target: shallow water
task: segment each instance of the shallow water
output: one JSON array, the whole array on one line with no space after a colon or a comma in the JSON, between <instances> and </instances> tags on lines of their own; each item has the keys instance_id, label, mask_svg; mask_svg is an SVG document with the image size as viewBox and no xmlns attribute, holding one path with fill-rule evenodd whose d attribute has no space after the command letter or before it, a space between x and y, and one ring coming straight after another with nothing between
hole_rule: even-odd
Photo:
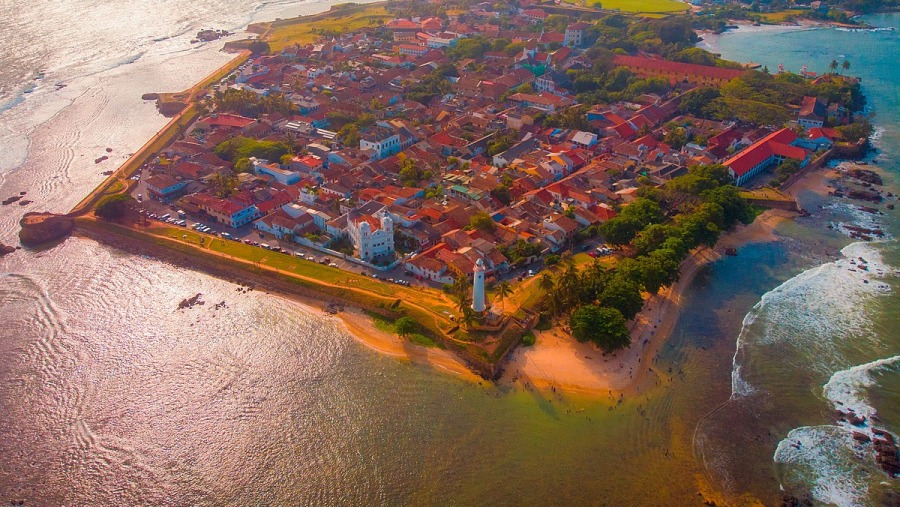
<instances>
[{"instance_id":1,"label":"shallow water","mask_svg":"<svg viewBox=\"0 0 900 507\"><path fill-rule=\"evenodd\" d=\"M745 379L762 393L801 381L790 393L757 398L760 404L730 403L732 360L744 318L764 294L806 270L833 263L850 240L825 230L825 223L853 219L846 210L828 208L809 220L779 228L786 237L777 243L753 245L702 270L685 302L685 312L660 356L650 390L624 403L475 384L375 353L351 340L334 321L308 313L302 306L258 292L239 293L233 284L75 238L39 251L19 251L0 262L0 501L25 498L29 505L84 504L218 505L225 504L618 504L679 505L696 503L709 482L735 498L748 492L772 504L782 484L809 486L801 465L774 466L772 455L790 430L829 424L830 403L825 397L826 370L790 371L775 356L748 360ZM229 58L212 43L196 49L188 41L199 28L229 28L307 8L309 4L237 2L92 3L87 0L4 7L13 24L0 25L0 40L24 37L23 52L3 54L0 99L0 197L28 190L33 206L0 208L0 242L14 243L17 220L25 210L67 210L104 178L98 173L115 166L166 122L139 96L144 92L182 90ZM862 396L896 429L898 400L889 372L877 370ZM116 29L95 40L96 17L101 15L135 29ZM179 311L177 302L200 292L206 304ZM900 265L897 252L888 249L881 254L885 265ZM107 146L115 149L108 164L92 162ZM877 325L890 330L892 316L885 311ZM36 84L31 73L43 68L47 75Z\"/></svg>"}]
</instances>

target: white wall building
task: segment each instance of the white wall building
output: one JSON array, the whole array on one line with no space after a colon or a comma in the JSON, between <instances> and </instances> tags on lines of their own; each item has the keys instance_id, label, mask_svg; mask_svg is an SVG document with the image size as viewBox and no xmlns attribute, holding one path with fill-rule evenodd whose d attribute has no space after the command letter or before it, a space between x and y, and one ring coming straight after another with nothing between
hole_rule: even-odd
<instances>
[{"instance_id":1,"label":"white wall building","mask_svg":"<svg viewBox=\"0 0 900 507\"><path fill-rule=\"evenodd\" d=\"M370 215L360 215L348 217L347 228L350 238L358 253L358 257L366 262L378 257L393 257L394 251L394 234L393 221L388 213L383 212L377 217Z\"/></svg>"},{"instance_id":2,"label":"white wall building","mask_svg":"<svg viewBox=\"0 0 900 507\"><path fill-rule=\"evenodd\" d=\"M379 128L362 136L360 140L360 150L372 149L375 152L377 161L398 153L401 149L400 138L399 134L394 133L387 129Z\"/></svg>"}]
</instances>

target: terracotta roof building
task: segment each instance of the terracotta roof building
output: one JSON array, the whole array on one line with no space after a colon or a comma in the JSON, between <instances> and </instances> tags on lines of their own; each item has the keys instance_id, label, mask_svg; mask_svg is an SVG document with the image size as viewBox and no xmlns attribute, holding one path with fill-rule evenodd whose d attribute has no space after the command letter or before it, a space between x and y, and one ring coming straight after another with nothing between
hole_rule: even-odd
<instances>
[{"instance_id":1,"label":"terracotta roof building","mask_svg":"<svg viewBox=\"0 0 900 507\"><path fill-rule=\"evenodd\" d=\"M722 85L744 74L743 70L676 62L660 59L622 55L615 55L613 63L618 66L624 66L634 73L642 77L666 77L671 83L684 82L703 85Z\"/></svg>"},{"instance_id":2,"label":"terracotta roof building","mask_svg":"<svg viewBox=\"0 0 900 507\"><path fill-rule=\"evenodd\" d=\"M760 172L773 165L782 163L785 159L792 159L800 162L801 167L806 164L808 157L807 151L799 147L793 145L798 139L796 134L789 129L785 128L766 136L739 153L724 162L735 181L737 185L741 185Z\"/></svg>"}]
</instances>

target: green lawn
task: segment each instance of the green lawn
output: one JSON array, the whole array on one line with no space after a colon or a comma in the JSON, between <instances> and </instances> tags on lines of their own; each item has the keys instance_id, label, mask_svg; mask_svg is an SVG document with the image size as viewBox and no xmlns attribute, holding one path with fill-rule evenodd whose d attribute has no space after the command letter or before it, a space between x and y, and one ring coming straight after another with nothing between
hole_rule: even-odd
<instances>
[{"instance_id":1,"label":"green lawn","mask_svg":"<svg viewBox=\"0 0 900 507\"><path fill-rule=\"evenodd\" d=\"M809 12L805 10L791 9L781 11L766 13L759 13L759 15L765 22L772 23L779 23L784 22L787 18L800 16Z\"/></svg>"},{"instance_id":2,"label":"green lawn","mask_svg":"<svg viewBox=\"0 0 900 507\"><path fill-rule=\"evenodd\" d=\"M295 44L308 44L316 41L321 32L346 32L358 30L362 28L379 26L392 17L382 5L374 5L341 10L342 14L336 12L320 16L305 18L298 18L296 22L291 23L285 22L276 24L275 29L267 39L273 51L279 51L288 46Z\"/></svg>"},{"instance_id":3,"label":"green lawn","mask_svg":"<svg viewBox=\"0 0 900 507\"><path fill-rule=\"evenodd\" d=\"M201 244L201 239L210 250L222 253L234 258L244 260L340 286L330 289L325 286L324 291L333 293L344 292L348 289L358 288L374 295L405 301L412 301L427 308L445 320L448 314L456 313L454 307L442 299L434 289L409 288L394 284L380 281L360 274L324 265L311 261L249 245L236 241L226 240L180 228L167 227L158 229L155 233L195 245ZM402 305L409 312L416 311L413 307ZM379 301L379 306L383 305L384 301ZM448 321L447 328L452 327ZM423 313L419 318L425 318Z\"/></svg>"},{"instance_id":4,"label":"green lawn","mask_svg":"<svg viewBox=\"0 0 900 507\"><path fill-rule=\"evenodd\" d=\"M565 0L566 3L588 7L598 7L609 10L619 10L623 12L644 13L665 13L682 12L689 9L689 5L685 3L674 0L571 0Z\"/></svg>"}]
</instances>

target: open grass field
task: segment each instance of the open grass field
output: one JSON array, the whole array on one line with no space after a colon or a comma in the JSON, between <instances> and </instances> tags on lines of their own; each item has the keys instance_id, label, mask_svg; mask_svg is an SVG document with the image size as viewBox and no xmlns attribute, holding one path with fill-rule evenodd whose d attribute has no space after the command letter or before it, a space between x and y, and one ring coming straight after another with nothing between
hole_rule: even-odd
<instances>
[{"instance_id":1,"label":"open grass field","mask_svg":"<svg viewBox=\"0 0 900 507\"><path fill-rule=\"evenodd\" d=\"M689 4L675 0L568 0L564 0L568 3L588 7L598 7L609 10L618 10L623 12L640 13L674 13L687 11L689 8Z\"/></svg>"},{"instance_id":2,"label":"open grass field","mask_svg":"<svg viewBox=\"0 0 900 507\"><path fill-rule=\"evenodd\" d=\"M153 233L195 246L199 246L235 259L248 261L252 263L349 289L357 289L380 297L413 301L438 315L447 315L443 312L456 313L452 305L439 291L418 287L406 287L381 281L362 275L299 258L234 241L226 240L180 228L166 227L154 229Z\"/></svg>"},{"instance_id":3,"label":"open grass field","mask_svg":"<svg viewBox=\"0 0 900 507\"><path fill-rule=\"evenodd\" d=\"M742 198L749 199L779 201L792 201L793 199L788 195L777 189L769 187L764 187L758 189L739 192Z\"/></svg>"},{"instance_id":4,"label":"open grass field","mask_svg":"<svg viewBox=\"0 0 900 507\"><path fill-rule=\"evenodd\" d=\"M378 26L393 18L382 5L365 5L327 12L321 15L304 17L293 20L278 22L273 25L273 29L266 39L273 51L279 51L288 46L295 44L308 44L314 42L322 34L352 31L371 26Z\"/></svg>"},{"instance_id":5,"label":"open grass field","mask_svg":"<svg viewBox=\"0 0 900 507\"><path fill-rule=\"evenodd\" d=\"M794 16L794 17L802 15L809 11L794 9L786 10L759 14L764 21L770 23L779 23L783 22L788 18Z\"/></svg>"}]
</instances>

